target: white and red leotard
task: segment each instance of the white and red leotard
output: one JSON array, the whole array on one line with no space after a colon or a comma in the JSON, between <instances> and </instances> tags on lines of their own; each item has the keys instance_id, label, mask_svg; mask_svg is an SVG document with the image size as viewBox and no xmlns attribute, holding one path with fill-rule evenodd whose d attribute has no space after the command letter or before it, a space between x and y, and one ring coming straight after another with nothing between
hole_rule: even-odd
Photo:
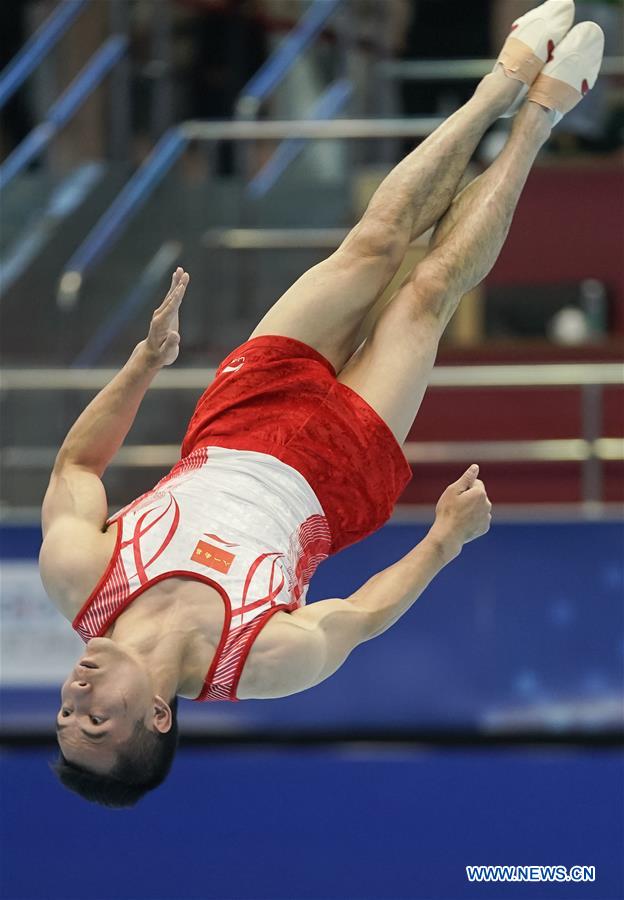
<instances>
[{"instance_id":1,"label":"white and red leotard","mask_svg":"<svg viewBox=\"0 0 624 900\"><path fill-rule=\"evenodd\" d=\"M292 610L304 604L309 581L319 563L329 555L330 533L321 505L304 478L296 470L267 454L203 446L184 458L151 490L107 520L119 523L115 550L105 573L72 624L85 641L105 633L111 624L136 597L158 581L168 577L188 577L208 584L220 593L225 606L224 626L218 649L198 700L236 700L236 687L252 643L268 619L279 610Z\"/></svg>"}]
</instances>

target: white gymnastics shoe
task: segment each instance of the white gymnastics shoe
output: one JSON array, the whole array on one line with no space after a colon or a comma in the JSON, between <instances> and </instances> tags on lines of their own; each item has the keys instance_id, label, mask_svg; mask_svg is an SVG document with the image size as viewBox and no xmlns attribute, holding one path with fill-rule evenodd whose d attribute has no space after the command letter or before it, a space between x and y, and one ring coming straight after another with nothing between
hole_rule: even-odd
<instances>
[{"instance_id":1,"label":"white gymnastics shoe","mask_svg":"<svg viewBox=\"0 0 624 900\"><path fill-rule=\"evenodd\" d=\"M501 118L513 116L524 100L531 86L546 63L552 59L555 48L568 32L572 25L575 13L574 0L548 0L519 18L514 23L497 60L502 65L506 75L524 83L520 93Z\"/></svg>"},{"instance_id":2,"label":"white gymnastics shoe","mask_svg":"<svg viewBox=\"0 0 624 900\"><path fill-rule=\"evenodd\" d=\"M567 112L571 110L596 83L603 57L605 37L601 27L594 22L588 21L576 25L562 41L555 51L553 59L546 64L529 91L527 99L555 111L553 124L557 124Z\"/></svg>"}]
</instances>

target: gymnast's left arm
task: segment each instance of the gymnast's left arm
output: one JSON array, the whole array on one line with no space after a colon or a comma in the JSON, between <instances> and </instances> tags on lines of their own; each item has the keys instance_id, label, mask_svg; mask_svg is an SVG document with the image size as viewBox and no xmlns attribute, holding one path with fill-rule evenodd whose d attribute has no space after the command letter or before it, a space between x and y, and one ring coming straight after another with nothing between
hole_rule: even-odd
<instances>
[{"instance_id":1,"label":"gymnast's left arm","mask_svg":"<svg viewBox=\"0 0 624 900\"><path fill-rule=\"evenodd\" d=\"M173 276L170 289L163 302L152 316L148 337L137 345L126 364L107 386L103 388L78 418L67 435L57 455L55 470L67 464L77 465L101 476L123 443L133 423L139 407L154 377L163 366L171 365L178 357L180 337L178 312L189 280L189 274L178 268Z\"/></svg>"}]
</instances>

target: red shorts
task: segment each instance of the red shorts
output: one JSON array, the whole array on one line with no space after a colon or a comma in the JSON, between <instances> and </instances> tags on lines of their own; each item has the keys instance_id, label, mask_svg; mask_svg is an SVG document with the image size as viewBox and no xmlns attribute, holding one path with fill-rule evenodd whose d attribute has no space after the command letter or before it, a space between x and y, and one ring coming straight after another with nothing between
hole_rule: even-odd
<instances>
[{"instance_id":1,"label":"red shorts","mask_svg":"<svg viewBox=\"0 0 624 900\"><path fill-rule=\"evenodd\" d=\"M378 530L390 517L396 502L412 477L411 469L396 438L375 410L352 389L338 381L332 364L313 348L295 339L264 335L247 341L229 354L217 369L215 379L201 397L189 424L181 449L182 458L201 445L262 452L276 457L302 474L316 495L326 515L332 536L332 554Z\"/></svg>"}]
</instances>

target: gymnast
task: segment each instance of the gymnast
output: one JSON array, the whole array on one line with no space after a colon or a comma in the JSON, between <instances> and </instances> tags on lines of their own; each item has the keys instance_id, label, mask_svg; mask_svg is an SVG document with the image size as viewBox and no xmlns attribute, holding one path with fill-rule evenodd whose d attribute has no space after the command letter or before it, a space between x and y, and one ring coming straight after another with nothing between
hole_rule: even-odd
<instances>
[{"instance_id":1,"label":"gymnast","mask_svg":"<svg viewBox=\"0 0 624 900\"><path fill-rule=\"evenodd\" d=\"M356 647L388 630L412 605L439 571L459 555L464 544L488 532L492 508L476 464L469 467L440 497L430 531L415 548L348 596L305 604L309 580L322 560L374 532L386 522L412 474L401 448L421 404L443 332L463 295L482 282L498 257L531 166L554 126L595 85L605 38L598 25L587 21L573 28L573 0L550 0L515 21L493 71L480 81L472 98L395 167L377 189L364 215L333 254L307 272L269 310L250 337L225 358L195 408L175 467L152 489L110 517L101 476L124 441L150 383L161 367L172 365L179 353L179 312L190 278L178 267L166 298L152 316L148 337L137 345L126 365L90 403L71 428L58 453L42 508L41 577L47 593L87 646L62 686L56 725L61 756L50 766L66 788L108 807L130 807L168 775L177 744L177 697L203 701L281 698L311 688L334 674ZM484 133L501 115L516 117L506 145L492 165L456 195L461 178ZM428 251L381 312L365 342L357 340L362 322L393 278L412 242L434 225Z\"/></svg>"}]
</instances>

